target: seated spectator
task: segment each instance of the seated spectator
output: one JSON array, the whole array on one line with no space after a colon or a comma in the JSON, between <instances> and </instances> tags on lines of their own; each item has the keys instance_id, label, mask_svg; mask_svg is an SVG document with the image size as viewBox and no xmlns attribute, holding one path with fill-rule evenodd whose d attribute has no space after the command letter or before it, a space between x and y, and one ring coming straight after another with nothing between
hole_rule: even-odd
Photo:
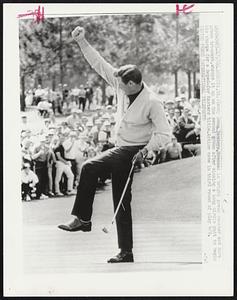
<instances>
[{"instance_id":1,"label":"seated spectator","mask_svg":"<svg viewBox=\"0 0 237 300\"><path fill-rule=\"evenodd\" d=\"M165 162L166 161L174 160L181 159L182 159L182 149L181 144L177 142L177 139L174 135L171 139L171 143L168 144L166 148Z\"/></svg>"},{"instance_id":2,"label":"seated spectator","mask_svg":"<svg viewBox=\"0 0 237 300\"><path fill-rule=\"evenodd\" d=\"M81 120L82 110L81 110L74 108L73 110L72 108L71 115L66 118L66 121L68 125L71 129L76 129L77 124L80 123Z\"/></svg>"},{"instance_id":3,"label":"seated spectator","mask_svg":"<svg viewBox=\"0 0 237 300\"><path fill-rule=\"evenodd\" d=\"M74 194L73 188L73 184L74 176L71 169L71 162L66 160L65 157L65 151L63 145L64 139L65 141L64 135L60 134L59 137L59 143L55 150L54 149L56 160L56 167L55 186L55 195L58 196L63 196L63 195L60 191L59 184L61 180L63 174L65 174L67 178L68 181L67 186L67 195L71 195Z\"/></svg>"},{"instance_id":4,"label":"seated spectator","mask_svg":"<svg viewBox=\"0 0 237 300\"><path fill-rule=\"evenodd\" d=\"M181 116L178 121L179 129L180 127L179 133L177 137L178 141L183 143L187 142L186 137L189 131L192 131L195 127L195 123L193 119L189 116L190 113L190 109L188 108L184 108L182 116Z\"/></svg>"},{"instance_id":5,"label":"seated spectator","mask_svg":"<svg viewBox=\"0 0 237 300\"><path fill-rule=\"evenodd\" d=\"M35 192L36 190L36 185L38 182L38 178L36 174L30 169L30 164L28 163L24 163L23 166L21 173L21 182L22 200L25 201L29 201L35 198L36 196Z\"/></svg>"},{"instance_id":6,"label":"seated spectator","mask_svg":"<svg viewBox=\"0 0 237 300\"><path fill-rule=\"evenodd\" d=\"M174 109L175 105L174 101L170 99L171 100L167 100L165 103L165 107L167 111L170 109Z\"/></svg>"},{"instance_id":7,"label":"seated spectator","mask_svg":"<svg viewBox=\"0 0 237 300\"><path fill-rule=\"evenodd\" d=\"M41 116L45 117L49 115L49 112L51 108L52 104L50 103L46 100L43 100L39 102L37 106L37 110L38 109Z\"/></svg>"},{"instance_id":8,"label":"seated spectator","mask_svg":"<svg viewBox=\"0 0 237 300\"><path fill-rule=\"evenodd\" d=\"M175 109L178 109L180 113L181 114L184 108L184 105L183 105L181 97L176 97L175 100Z\"/></svg>"},{"instance_id":9,"label":"seated spectator","mask_svg":"<svg viewBox=\"0 0 237 300\"><path fill-rule=\"evenodd\" d=\"M189 151L190 155L192 156L196 156L201 154L201 147L200 142L201 144L200 136L201 128L199 125L195 125L197 126L191 131L187 134L186 139L188 143L189 144L185 144L184 147L185 150Z\"/></svg>"},{"instance_id":10,"label":"seated spectator","mask_svg":"<svg viewBox=\"0 0 237 300\"><path fill-rule=\"evenodd\" d=\"M68 125L68 123L64 121L64 122L61 123L61 133L64 135L70 135L68 134L72 131L71 130Z\"/></svg>"}]
</instances>

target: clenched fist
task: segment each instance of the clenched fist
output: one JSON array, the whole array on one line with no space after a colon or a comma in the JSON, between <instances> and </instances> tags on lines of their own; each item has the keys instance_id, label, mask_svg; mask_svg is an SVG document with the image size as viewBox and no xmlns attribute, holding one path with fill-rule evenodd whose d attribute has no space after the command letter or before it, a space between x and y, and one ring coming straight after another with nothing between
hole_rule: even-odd
<instances>
[{"instance_id":1,"label":"clenched fist","mask_svg":"<svg viewBox=\"0 0 237 300\"><path fill-rule=\"evenodd\" d=\"M85 37L85 31L83 27L77 26L72 32L72 36L74 40L79 41Z\"/></svg>"}]
</instances>

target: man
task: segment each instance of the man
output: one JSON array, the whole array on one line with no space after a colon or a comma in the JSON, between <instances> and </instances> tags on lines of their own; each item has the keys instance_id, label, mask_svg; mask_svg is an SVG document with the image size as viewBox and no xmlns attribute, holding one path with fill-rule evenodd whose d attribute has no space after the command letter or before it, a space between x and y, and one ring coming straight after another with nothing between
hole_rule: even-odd
<instances>
[{"instance_id":1,"label":"man","mask_svg":"<svg viewBox=\"0 0 237 300\"><path fill-rule=\"evenodd\" d=\"M178 139L179 137L179 142L185 143L186 142L187 142L186 138L188 133L194 129L195 128L195 124L194 120L190 117L190 109L187 107L185 107L183 111L183 113L178 120L178 124L180 129Z\"/></svg>"},{"instance_id":2,"label":"man","mask_svg":"<svg viewBox=\"0 0 237 300\"><path fill-rule=\"evenodd\" d=\"M35 147L32 157L34 159L35 165L35 172L38 178L39 182L37 183L36 198L37 199L46 199L49 197L46 195L48 192L48 178L47 161L48 153L49 149L46 144L45 136L41 136L39 141L40 143L39 145Z\"/></svg>"},{"instance_id":3,"label":"man","mask_svg":"<svg viewBox=\"0 0 237 300\"><path fill-rule=\"evenodd\" d=\"M55 186L55 195L58 196L63 196L63 195L60 191L60 189L59 184L63 174L65 174L68 180L67 187L67 195L72 195L73 193L73 184L74 176L71 169L71 162L65 159L65 150L63 146L63 142L65 141L65 138L63 134L59 134L61 135L58 135L59 139L59 143L55 150L54 150L56 158L56 167Z\"/></svg>"},{"instance_id":4,"label":"man","mask_svg":"<svg viewBox=\"0 0 237 300\"><path fill-rule=\"evenodd\" d=\"M33 200L31 199L35 197L35 192L36 188L35 187L38 182L38 178L36 174L30 169L30 164L28 163L24 163L23 166L21 173L21 184L22 196L22 200L27 201Z\"/></svg>"},{"instance_id":5,"label":"man","mask_svg":"<svg viewBox=\"0 0 237 300\"><path fill-rule=\"evenodd\" d=\"M89 111L92 102L93 96L93 90L89 82L87 82L86 85L85 89L86 93L86 101L88 101L88 109Z\"/></svg>"},{"instance_id":6,"label":"man","mask_svg":"<svg viewBox=\"0 0 237 300\"><path fill-rule=\"evenodd\" d=\"M181 144L177 142L177 139L174 135L171 140L171 143L168 144L166 150L166 159L164 160L168 161L173 160L182 159L182 149Z\"/></svg>"},{"instance_id":7,"label":"man","mask_svg":"<svg viewBox=\"0 0 237 300\"><path fill-rule=\"evenodd\" d=\"M66 118L66 121L67 123L71 129L75 129L77 125L81 120L82 112L82 110L74 108L71 111L72 114Z\"/></svg>"},{"instance_id":8,"label":"man","mask_svg":"<svg viewBox=\"0 0 237 300\"><path fill-rule=\"evenodd\" d=\"M89 63L114 89L116 92L118 100L118 113L121 121L117 124L117 135L116 146L85 162L82 168L76 197L72 213L75 218L67 224L59 225L59 228L68 231L91 231L92 222L91 224L92 209L98 178L109 172L112 174L112 185L114 209L116 209L124 188L132 165L132 161L142 161L149 151L169 142L170 132L170 128L164 112L162 104L158 101L157 96L146 85L142 80L142 74L135 65L128 65L115 69L101 57L97 51L91 46L85 38L84 28L78 27L72 32L72 37L76 40L82 52ZM132 250L133 246L131 204L132 195L131 193L132 177L123 199L123 206L118 211L116 218L118 241L118 245L120 249L120 253L107 261L111 263L134 262Z\"/></svg>"},{"instance_id":9,"label":"man","mask_svg":"<svg viewBox=\"0 0 237 300\"><path fill-rule=\"evenodd\" d=\"M75 131L71 131L69 135L69 138L65 139L64 144L63 142L63 147L65 151L64 153L65 157L65 160L69 161L71 164L71 169L73 173L74 177L74 184L75 186L75 181L78 179L77 166L76 158L79 151L79 145L77 141L77 134Z\"/></svg>"},{"instance_id":10,"label":"man","mask_svg":"<svg viewBox=\"0 0 237 300\"><path fill-rule=\"evenodd\" d=\"M86 91L83 85L81 83L79 93L79 108L81 108L83 112L84 112L86 104Z\"/></svg>"}]
</instances>

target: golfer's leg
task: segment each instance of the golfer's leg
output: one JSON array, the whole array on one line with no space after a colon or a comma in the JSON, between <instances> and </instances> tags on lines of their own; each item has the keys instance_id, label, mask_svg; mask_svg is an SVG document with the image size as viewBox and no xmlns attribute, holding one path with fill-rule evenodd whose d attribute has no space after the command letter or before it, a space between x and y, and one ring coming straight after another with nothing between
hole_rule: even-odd
<instances>
[{"instance_id":1,"label":"golfer's leg","mask_svg":"<svg viewBox=\"0 0 237 300\"><path fill-rule=\"evenodd\" d=\"M117 232L118 238L118 245L121 250L125 250L130 251L133 247L132 221L131 208L131 203L132 197L131 190L132 178L131 178L122 202L123 206L121 205L116 217ZM126 183L129 173L131 167L131 163L127 165L114 170L112 173L112 184L113 194L114 210L116 210L118 204Z\"/></svg>"},{"instance_id":2,"label":"golfer's leg","mask_svg":"<svg viewBox=\"0 0 237 300\"><path fill-rule=\"evenodd\" d=\"M120 249L125 250L131 250L133 247L132 221L131 206L131 202L132 198L131 189L133 175L132 173L131 179L126 190L122 203L123 207L121 206L118 212L116 219L118 239L118 245ZM112 175L112 186L113 194L114 210L116 210L128 178L128 176L132 166L132 160L133 156L137 153L140 147L122 147L119 162L113 166ZM125 209L124 211L123 206Z\"/></svg>"},{"instance_id":3,"label":"golfer's leg","mask_svg":"<svg viewBox=\"0 0 237 300\"><path fill-rule=\"evenodd\" d=\"M87 221L91 220L93 204L96 189L98 180L98 177L102 176L104 173L111 172L113 160L113 148L104 152L100 155L92 159L87 161L82 165L80 177L78 186L77 193L73 208L71 214L78 217L83 221Z\"/></svg>"}]
</instances>

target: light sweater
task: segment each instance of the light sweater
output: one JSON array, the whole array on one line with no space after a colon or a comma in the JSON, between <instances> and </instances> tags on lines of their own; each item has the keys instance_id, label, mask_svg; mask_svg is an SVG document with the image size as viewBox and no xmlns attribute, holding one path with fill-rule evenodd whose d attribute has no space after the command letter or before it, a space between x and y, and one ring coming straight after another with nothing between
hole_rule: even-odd
<instances>
[{"instance_id":1,"label":"light sweater","mask_svg":"<svg viewBox=\"0 0 237 300\"><path fill-rule=\"evenodd\" d=\"M158 95L151 91L145 83L142 92L137 97L133 103L128 107L129 103L129 99L124 92L119 86L119 82L118 78L114 76L116 69L102 58L100 54L89 44L85 38L81 38L78 42L82 52L88 62L103 79L107 81L107 83L113 87L116 92L118 101L116 124L116 146L127 146L146 145L147 150L157 150L161 147L163 147L170 142L171 134L171 130L164 111L163 104L158 99Z\"/></svg>"}]
</instances>

